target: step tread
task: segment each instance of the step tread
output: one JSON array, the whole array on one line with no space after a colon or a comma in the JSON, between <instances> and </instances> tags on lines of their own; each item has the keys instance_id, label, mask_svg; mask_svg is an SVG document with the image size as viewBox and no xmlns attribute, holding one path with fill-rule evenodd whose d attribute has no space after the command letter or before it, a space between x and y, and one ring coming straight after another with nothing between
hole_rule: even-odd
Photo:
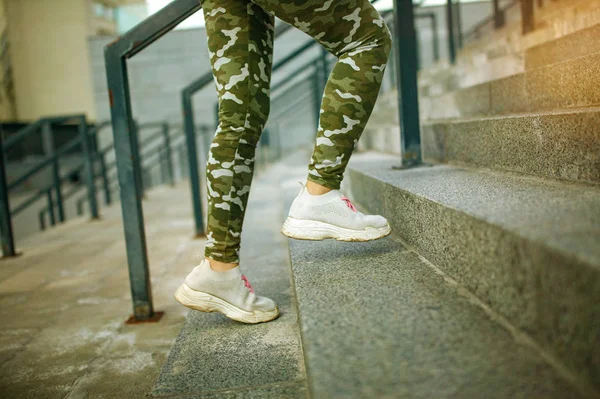
<instances>
[{"instance_id":1,"label":"step tread","mask_svg":"<svg viewBox=\"0 0 600 399\"><path fill-rule=\"evenodd\" d=\"M371 162L367 156L351 164L363 173L372 175L385 182L422 197L477 218L587 262L600 270L600 239L600 187L588 185L555 181L512 173L447 165L438 165L399 172L390 169L399 162L397 158L378 155L379 159L377 163ZM566 219L570 220L568 224L562 223Z\"/></svg>"},{"instance_id":2,"label":"step tread","mask_svg":"<svg viewBox=\"0 0 600 399\"><path fill-rule=\"evenodd\" d=\"M520 397L580 397L576 390L529 347L517 343L514 337L454 286L433 270L416 254L389 237L371 243L309 242L289 240L295 285L298 299L311 392L317 398L350 397L408 397L412 398L477 397L495 398Z\"/></svg>"}]
</instances>

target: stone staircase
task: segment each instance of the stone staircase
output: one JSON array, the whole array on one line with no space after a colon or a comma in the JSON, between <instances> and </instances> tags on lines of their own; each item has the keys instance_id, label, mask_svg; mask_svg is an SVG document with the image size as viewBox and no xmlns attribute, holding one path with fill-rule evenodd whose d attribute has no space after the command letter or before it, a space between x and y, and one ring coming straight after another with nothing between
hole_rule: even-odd
<instances>
[{"instance_id":1,"label":"stone staircase","mask_svg":"<svg viewBox=\"0 0 600 399\"><path fill-rule=\"evenodd\" d=\"M523 58L523 70L500 77L489 74L474 86L455 78L475 66L465 61L444 72L446 81L432 91L434 74L421 87L421 108L423 159L434 166L402 171L390 169L399 162L397 156L384 155L391 148L399 149L396 92L383 95L366 133L361 147L379 152L353 157L348 184L353 198L371 212L381 213L389 217L399 239L475 295L492 310L529 337L590 397L596 397L600 385L600 159L600 25L594 18L600 13L599 2L565 2L562 15L558 4L553 12L554 24L582 28L565 35L521 39L521 43L536 42L534 46L515 47L512 56ZM476 53L477 48L462 54L463 59ZM454 86L447 84L448 75L456 79ZM586 25L576 21L596 21Z\"/></svg>"},{"instance_id":2,"label":"stone staircase","mask_svg":"<svg viewBox=\"0 0 600 399\"><path fill-rule=\"evenodd\" d=\"M429 252L418 250L402 239L403 233L397 222L400 213L381 208L384 203L391 204L392 188L384 194L378 180L363 178L369 167L395 175L388 167L397 162L397 157L373 153L358 155L353 161L345 189L352 192L355 198L367 199L375 211L381 209L390 219L397 235L366 243L322 242L289 240L279 234L279 228L299 188L297 181L304 178L310 155L307 151L288 157L264 173L251 192L242 250L245 271L257 290L276 299L282 312L279 319L263 325L242 325L217 314L190 312L150 396L161 398L478 398L575 398L594 397L595 393L535 341L442 269L427 259ZM464 263L456 255L450 263L459 268ZM426 216L421 225L426 226L433 215ZM489 268L493 270L495 258L491 258ZM436 236L428 240L435 244Z\"/></svg>"}]
</instances>

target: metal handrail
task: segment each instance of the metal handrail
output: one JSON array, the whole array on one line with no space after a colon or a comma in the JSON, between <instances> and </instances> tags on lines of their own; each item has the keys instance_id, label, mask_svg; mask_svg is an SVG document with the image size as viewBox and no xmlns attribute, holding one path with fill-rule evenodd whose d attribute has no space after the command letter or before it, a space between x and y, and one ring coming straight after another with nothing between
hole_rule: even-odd
<instances>
[{"instance_id":1,"label":"metal handrail","mask_svg":"<svg viewBox=\"0 0 600 399\"><path fill-rule=\"evenodd\" d=\"M143 155L144 150L148 145L156 143L159 138L165 139L165 134L169 134L168 143L165 147L166 152L171 152L175 145L173 141L183 137L181 129L176 129L174 134L170 134L169 125L165 122L146 122L138 125L138 130L154 128L160 128L162 130L140 141L140 156ZM110 185L114 183L116 174L107 175L117 169L117 164L116 159L108 163L103 163L100 174L96 178L101 177L103 188L105 192L105 202L107 205L111 203L110 195L115 188ZM168 157L165 160L169 183L174 184L173 163ZM105 147L96 154L101 162L105 162L104 157L109 151L114 149L114 142ZM86 198L82 197L77 200L76 204L78 211L77 213L81 215L82 205ZM163 148L159 146L158 148Z\"/></svg>"},{"instance_id":2,"label":"metal handrail","mask_svg":"<svg viewBox=\"0 0 600 399\"><path fill-rule=\"evenodd\" d=\"M60 175L59 166L59 159L77 146L81 146L84 156L84 164L87 176L88 200L89 198L92 218L97 218L98 214L95 199L95 188L92 183L93 177L93 147L90 141L90 136L94 136L99 129L93 128L89 133L85 115L80 114L76 115L65 115L53 117L44 117L27 126L0 144L0 153L1 163L0 172L1 176L0 181L0 233L2 240L3 256L16 256L12 224L12 213L9 204L9 190L17 187L22 184L33 175L48 167L52 167L53 179L52 188L39 192L17 207L19 212L37 201L41 195L46 194L52 203L52 197L51 190L55 190L57 202L59 220L64 222L64 212L61 187L63 180ZM7 183L5 165L5 155L13 147L35 133L41 133L46 151L50 151L50 155L36 165L31 169L10 184ZM77 122L78 136L58 149L54 148L54 136L52 132L52 125L73 120Z\"/></svg>"},{"instance_id":3,"label":"metal handrail","mask_svg":"<svg viewBox=\"0 0 600 399\"><path fill-rule=\"evenodd\" d=\"M15 134L9 137L4 140L3 149L5 153L9 151L13 146L23 141L27 137L33 134L38 133L42 126L46 123L57 124L66 122L72 120L81 118L82 114L72 115L68 115L53 117L47 117L41 118L29 125L20 130Z\"/></svg>"}]
</instances>

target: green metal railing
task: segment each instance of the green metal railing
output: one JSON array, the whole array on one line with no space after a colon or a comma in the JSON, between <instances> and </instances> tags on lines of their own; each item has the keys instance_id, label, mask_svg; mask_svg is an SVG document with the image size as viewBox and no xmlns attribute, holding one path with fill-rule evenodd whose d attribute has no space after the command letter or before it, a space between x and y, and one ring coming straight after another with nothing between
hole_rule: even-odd
<instances>
[{"instance_id":1,"label":"green metal railing","mask_svg":"<svg viewBox=\"0 0 600 399\"><path fill-rule=\"evenodd\" d=\"M92 219L100 218L96 196L98 191L104 191L104 203L110 206L115 186L111 184L110 172L116 169L116 162L106 163L107 155L114 149L113 143L97 151L97 136L100 131L110 126L110 122L105 122L89 127L83 114L62 116L43 118L27 126L0 143L3 153L0 171L0 224L4 256L16 256L12 222L12 218L38 203L41 199L46 198L46 207L38 212L39 228L44 231L48 224L53 226L66 220L65 202L87 188L87 194L76 201L77 214L83 215L83 203L87 203ZM169 124L156 122L141 124L138 129L159 129L158 132L144 139L140 145L142 150L160 140L160 146L155 146L147 155L152 162L156 156L160 161L152 163L161 167L161 183L166 182L172 185L175 181L171 140L177 140L177 135L171 135ZM34 134L41 135L44 150L46 157L10 183L7 182L5 166L6 154ZM10 191L14 190L27 183L31 178L51 168L52 177L51 182L37 190L16 206L11 209L8 196ZM59 148L55 148L53 125L75 122L79 134ZM82 161L64 173L61 169L60 160L74 152L82 155ZM68 191L64 192L64 187L73 175L79 176L85 174L85 179L73 185ZM179 139L184 137L179 129ZM100 187L95 186L100 179Z\"/></svg>"},{"instance_id":2,"label":"green metal railing","mask_svg":"<svg viewBox=\"0 0 600 399\"><path fill-rule=\"evenodd\" d=\"M47 198L52 210L52 216L51 221L55 222L54 209L57 209L59 222L65 221L64 198L62 191L62 184L65 179L61 177L59 159L79 147L83 155L83 163L78 169L84 169L89 204L93 220L98 217L94 179L94 168L92 157L94 146L95 135L101 126L94 127L88 132L88 125L84 115L68 115L63 116L43 118L22 129L2 142L0 141L0 146L2 150L0 157L1 164L0 171L1 176L0 181L0 233L2 240L3 256L16 256L12 224L12 217L35 203L44 194ZM37 133L41 134L46 158L28 171L10 183L7 182L5 162L7 153L24 140ZM17 207L11 211L9 203L9 191L17 188L22 185L33 176L46 168L52 168L52 183L40 190ZM78 136L59 148L55 148L54 141L53 126L57 124L63 124L75 121L78 132Z\"/></svg>"},{"instance_id":3,"label":"green metal railing","mask_svg":"<svg viewBox=\"0 0 600 399\"><path fill-rule=\"evenodd\" d=\"M176 180L175 175L175 169L173 156L174 150L174 143L179 139L184 138L180 129L175 130L175 133L171 133L171 127L165 122L151 122L136 125L138 133L142 130L159 130L145 138L139 143L140 149L140 159L142 163L147 162L151 165L142 168L143 170L142 176L151 169L158 166L161 171L161 178L158 184L165 184L174 185ZM112 202L112 194L118 190L118 184L112 184L116 179L116 174L111 174L117 170L116 159L109 163L105 162L106 156L109 152L114 151L114 143L112 143L96 153L96 159L100 166L101 185L105 194L104 203L109 206ZM77 215L82 215L86 197L81 197L76 202ZM142 193L153 185L151 184L145 184L143 177L141 183ZM159 162L154 162L157 157Z\"/></svg>"}]
</instances>

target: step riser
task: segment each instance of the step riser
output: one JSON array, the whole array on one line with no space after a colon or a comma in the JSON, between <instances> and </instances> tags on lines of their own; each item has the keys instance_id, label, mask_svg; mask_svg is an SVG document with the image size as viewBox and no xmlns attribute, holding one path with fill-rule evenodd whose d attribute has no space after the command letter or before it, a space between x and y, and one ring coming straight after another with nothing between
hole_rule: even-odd
<instances>
[{"instance_id":1,"label":"step riser","mask_svg":"<svg viewBox=\"0 0 600 399\"><path fill-rule=\"evenodd\" d=\"M496 169L520 172L545 177L600 184L600 112L575 112L566 114L552 114L495 119L487 119L463 122L426 124L421 129L424 160L437 163L459 163Z\"/></svg>"},{"instance_id":2,"label":"step riser","mask_svg":"<svg viewBox=\"0 0 600 399\"><path fill-rule=\"evenodd\" d=\"M597 52L600 52L600 24L563 37L554 41L530 48L526 51L525 58L525 66L527 70L538 68L543 66L576 58Z\"/></svg>"},{"instance_id":3,"label":"step riser","mask_svg":"<svg viewBox=\"0 0 600 399\"><path fill-rule=\"evenodd\" d=\"M353 198L371 212L386 215L391 223L393 233L400 237L421 254L469 289L492 308L528 334L562 361L567 367L598 387L600 383L600 325L600 275L597 270L575 259L566 259L563 255L496 226L389 184L351 168L348 178Z\"/></svg>"},{"instance_id":4,"label":"step riser","mask_svg":"<svg viewBox=\"0 0 600 399\"><path fill-rule=\"evenodd\" d=\"M422 120L497 115L513 113L520 113L571 108L596 106L600 104L600 87L597 83L597 78L600 74L600 52L593 55L562 63L556 64L525 73L486 83L465 89L435 97L420 99Z\"/></svg>"}]
</instances>

